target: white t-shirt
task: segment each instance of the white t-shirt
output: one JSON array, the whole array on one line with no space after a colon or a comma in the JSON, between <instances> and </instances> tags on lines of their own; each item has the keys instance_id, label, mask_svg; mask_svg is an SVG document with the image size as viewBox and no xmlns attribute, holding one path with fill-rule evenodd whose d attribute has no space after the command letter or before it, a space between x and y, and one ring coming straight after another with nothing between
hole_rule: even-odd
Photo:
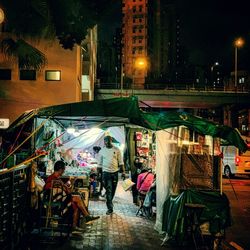
<instances>
[{"instance_id":1,"label":"white t-shirt","mask_svg":"<svg viewBox=\"0 0 250 250\"><path fill-rule=\"evenodd\" d=\"M99 152L99 157L100 155L99 162L100 167L102 167L103 171L103 172L107 172L112 173L119 171L119 165L123 165L123 162L120 150L116 147L114 146L111 148L103 147Z\"/></svg>"}]
</instances>

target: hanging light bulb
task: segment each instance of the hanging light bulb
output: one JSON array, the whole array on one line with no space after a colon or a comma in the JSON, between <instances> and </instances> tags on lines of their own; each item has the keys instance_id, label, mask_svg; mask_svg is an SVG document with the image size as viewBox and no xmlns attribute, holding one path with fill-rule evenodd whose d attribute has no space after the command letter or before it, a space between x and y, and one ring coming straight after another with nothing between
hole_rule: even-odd
<instances>
[{"instance_id":1,"label":"hanging light bulb","mask_svg":"<svg viewBox=\"0 0 250 250\"><path fill-rule=\"evenodd\" d=\"M67 128L67 133L72 134L74 134L76 130L75 129L72 125L71 126Z\"/></svg>"},{"instance_id":2,"label":"hanging light bulb","mask_svg":"<svg viewBox=\"0 0 250 250\"><path fill-rule=\"evenodd\" d=\"M73 133L74 136L76 137L80 135L80 131L79 130L75 130Z\"/></svg>"}]
</instances>

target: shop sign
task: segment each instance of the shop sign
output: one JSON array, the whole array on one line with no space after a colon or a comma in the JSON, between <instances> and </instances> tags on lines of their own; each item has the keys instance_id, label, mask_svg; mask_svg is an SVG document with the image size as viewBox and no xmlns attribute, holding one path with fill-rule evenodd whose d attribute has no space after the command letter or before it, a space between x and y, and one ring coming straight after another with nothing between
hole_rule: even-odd
<instances>
[{"instance_id":1,"label":"shop sign","mask_svg":"<svg viewBox=\"0 0 250 250\"><path fill-rule=\"evenodd\" d=\"M1 118L0 119L0 129L7 129L8 128L10 123L9 119Z\"/></svg>"}]
</instances>

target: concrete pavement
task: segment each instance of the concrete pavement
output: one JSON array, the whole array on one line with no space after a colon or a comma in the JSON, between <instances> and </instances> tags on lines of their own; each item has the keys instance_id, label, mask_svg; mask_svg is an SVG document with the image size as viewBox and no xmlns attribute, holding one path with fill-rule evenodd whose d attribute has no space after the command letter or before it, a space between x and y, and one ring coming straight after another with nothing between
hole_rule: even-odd
<instances>
[{"instance_id":1,"label":"concrete pavement","mask_svg":"<svg viewBox=\"0 0 250 250\"><path fill-rule=\"evenodd\" d=\"M34 249L38 250L39 249L48 250L52 249L54 250L58 249L62 250L77 249L100 250L119 250L150 249L155 250L160 248L163 249L169 249L167 246L161 247L162 238L164 237L154 230L154 221L144 218L136 216L137 207L132 202L132 197L130 192L124 192L119 184L114 202L114 212L111 216L106 214L107 209L105 201L90 201L89 208L92 215L99 215L100 219L96 221L91 225L85 225L85 230L81 235L73 236L63 244L59 246L55 245L44 244L38 248L37 244Z\"/></svg>"},{"instance_id":2,"label":"concrete pavement","mask_svg":"<svg viewBox=\"0 0 250 250\"><path fill-rule=\"evenodd\" d=\"M227 179L223 179L223 185L224 193L226 194L230 201L231 210L232 218L233 225L227 229L226 234L226 240L229 242L233 241L246 250L250 250L250 178L242 178L236 177L230 181Z\"/></svg>"},{"instance_id":3,"label":"concrete pavement","mask_svg":"<svg viewBox=\"0 0 250 250\"><path fill-rule=\"evenodd\" d=\"M89 208L92 214L102 217L91 225L85 225L85 230L81 235L72 237L60 245L55 245L47 244L39 246L35 243L35 248L31 247L30 250L36 249L37 250L43 249L44 250L58 249L62 250L81 249L99 250L134 249L178 249L178 248L166 246L161 247L161 244L163 236L159 235L154 229L154 221L139 217L136 217L137 206L132 203L131 193L123 191L121 186L119 184L114 203L114 213L111 217L106 215L106 208L105 201L90 201ZM250 179L243 180L239 179L233 179L231 183L234 187L237 197L234 193L229 180L223 179L223 185L224 191L230 200L232 213L233 225L226 230L226 238L227 242L235 242L246 250L250 249ZM188 249L186 248L179 248L180 249Z\"/></svg>"}]
</instances>

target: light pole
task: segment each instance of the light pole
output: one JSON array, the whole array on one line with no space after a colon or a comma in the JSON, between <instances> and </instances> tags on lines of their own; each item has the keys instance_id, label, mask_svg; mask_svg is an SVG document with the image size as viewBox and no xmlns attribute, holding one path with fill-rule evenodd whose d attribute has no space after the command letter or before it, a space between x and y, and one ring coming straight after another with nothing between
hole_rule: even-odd
<instances>
[{"instance_id":1,"label":"light pole","mask_svg":"<svg viewBox=\"0 0 250 250\"><path fill-rule=\"evenodd\" d=\"M238 68L237 69L238 65L238 48L241 48L244 44L244 40L242 38L238 38L234 41L235 51L235 79L233 80L235 80L234 84L236 89L237 85L238 78L237 74Z\"/></svg>"},{"instance_id":2,"label":"light pole","mask_svg":"<svg viewBox=\"0 0 250 250\"><path fill-rule=\"evenodd\" d=\"M121 94L120 92L121 98L123 95L123 79L124 81L123 76L124 76L123 67L123 60L121 63L121 73L120 86L120 90Z\"/></svg>"},{"instance_id":3,"label":"light pole","mask_svg":"<svg viewBox=\"0 0 250 250\"><path fill-rule=\"evenodd\" d=\"M146 57L138 57L136 58L135 59L133 64L134 70L133 68L133 73L132 86L133 84L132 91L132 95L133 93L134 86L135 84L135 72L138 68L138 70L142 70L145 71L148 67L148 61Z\"/></svg>"},{"instance_id":4,"label":"light pole","mask_svg":"<svg viewBox=\"0 0 250 250\"><path fill-rule=\"evenodd\" d=\"M5 18L4 12L0 7L0 25L3 23Z\"/></svg>"},{"instance_id":5,"label":"light pole","mask_svg":"<svg viewBox=\"0 0 250 250\"><path fill-rule=\"evenodd\" d=\"M3 9L0 8L0 34L1 36L2 28L2 23L4 22L5 16Z\"/></svg>"}]
</instances>

